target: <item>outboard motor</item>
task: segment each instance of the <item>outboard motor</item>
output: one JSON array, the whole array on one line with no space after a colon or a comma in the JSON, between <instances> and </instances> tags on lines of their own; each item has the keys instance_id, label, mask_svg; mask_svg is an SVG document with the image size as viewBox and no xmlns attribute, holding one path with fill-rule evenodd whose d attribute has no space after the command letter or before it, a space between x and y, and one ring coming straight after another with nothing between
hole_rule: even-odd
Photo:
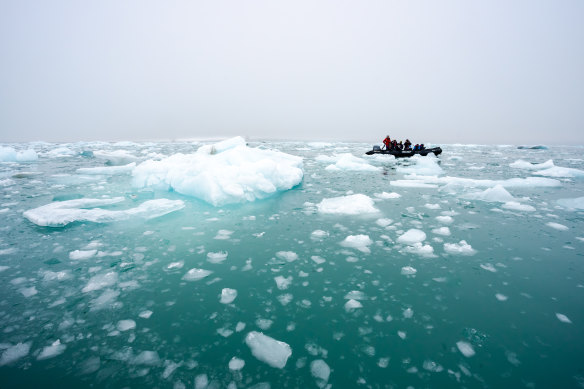
<instances>
[{"instance_id":1,"label":"outboard motor","mask_svg":"<svg viewBox=\"0 0 584 389\"><path fill-rule=\"evenodd\" d=\"M376 151L381 151L381 147L378 145L374 145L373 148L374 153Z\"/></svg>"}]
</instances>

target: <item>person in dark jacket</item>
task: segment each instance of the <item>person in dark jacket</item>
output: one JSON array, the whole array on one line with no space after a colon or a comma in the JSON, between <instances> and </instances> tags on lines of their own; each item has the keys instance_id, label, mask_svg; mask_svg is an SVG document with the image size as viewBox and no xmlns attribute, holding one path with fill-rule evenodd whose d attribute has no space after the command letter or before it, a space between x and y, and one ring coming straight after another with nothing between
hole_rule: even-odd
<instances>
[{"instance_id":1,"label":"person in dark jacket","mask_svg":"<svg viewBox=\"0 0 584 389\"><path fill-rule=\"evenodd\" d=\"M411 141L410 143L409 139L406 139L405 143L404 141L404 150L410 150L411 148Z\"/></svg>"}]
</instances>

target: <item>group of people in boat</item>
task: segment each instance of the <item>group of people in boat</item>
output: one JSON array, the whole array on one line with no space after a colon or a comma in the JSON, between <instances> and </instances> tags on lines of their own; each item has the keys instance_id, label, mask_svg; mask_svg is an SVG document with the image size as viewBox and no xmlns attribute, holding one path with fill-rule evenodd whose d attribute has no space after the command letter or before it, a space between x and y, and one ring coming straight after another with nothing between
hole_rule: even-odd
<instances>
[{"instance_id":1,"label":"group of people in boat","mask_svg":"<svg viewBox=\"0 0 584 389\"><path fill-rule=\"evenodd\" d=\"M386 150L390 150L411 151L417 151L424 150L425 148L424 144L415 144L412 149L412 143L407 139L402 144L402 141L397 142L397 140L391 140L388 134L383 141Z\"/></svg>"}]
</instances>

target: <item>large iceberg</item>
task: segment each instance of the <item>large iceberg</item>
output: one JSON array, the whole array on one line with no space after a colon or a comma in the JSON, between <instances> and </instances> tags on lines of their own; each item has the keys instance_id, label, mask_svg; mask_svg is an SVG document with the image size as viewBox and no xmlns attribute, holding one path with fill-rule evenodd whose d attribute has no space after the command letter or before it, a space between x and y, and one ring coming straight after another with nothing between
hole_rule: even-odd
<instances>
[{"instance_id":1,"label":"large iceberg","mask_svg":"<svg viewBox=\"0 0 584 389\"><path fill-rule=\"evenodd\" d=\"M23 216L35 224L41 226L58 227L62 227L70 223L78 221L86 221L100 223L105 223L124 220L134 217L141 217L147 219L155 218L180 209L184 208L184 202L180 200L159 199L146 201L137 207L124 210L107 210L97 207L110 205L124 201L124 197L117 197L108 199L80 199L54 202L24 212Z\"/></svg>"},{"instance_id":2,"label":"large iceberg","mask_svg":"<svg viewBox=\"0 0 584 389\"><path fill-rule=\"evenodd\" d=\"M194 154L185 154L179 153L158 161L148 160L137 166L133 172L133 185L137 187L152 187L164 190L173 190L184 195L196 197L216 206L232 203L238 203L265 198L279 191L288 190L299 184L303 180L302 158L277 151L248 147L242 137L236 137L216 144L203 146Z\"/></svg>"},{"instance_id":3,"label":"large iceberg","mask_svg":"<svg viewBox=\"0 0 584 389\"><path fill-rule=\"evenodd\" d=\"M32 162L38 160L38 155L33 149L29 149L21 151L18 151L11 147L0 147L0 162Z\"/></svg>"}]
</instances>

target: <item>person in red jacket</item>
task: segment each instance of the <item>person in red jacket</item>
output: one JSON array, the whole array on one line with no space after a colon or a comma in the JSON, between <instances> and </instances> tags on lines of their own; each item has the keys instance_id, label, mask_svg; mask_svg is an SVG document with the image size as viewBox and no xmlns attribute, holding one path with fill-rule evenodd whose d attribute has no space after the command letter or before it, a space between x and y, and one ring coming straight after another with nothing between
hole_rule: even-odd
<instances>
[{"instance_id":1,"label":"person in red jacket","mask_svg":"<svg viewBox=\"0 0 584 389\"><path fill-rule=\"evenodd\" d=\"M388 134L384 140L383 141L384 146L385 144L386 150L388 150L390 149L391 140Z\"/></svg>"}]
</instances>

